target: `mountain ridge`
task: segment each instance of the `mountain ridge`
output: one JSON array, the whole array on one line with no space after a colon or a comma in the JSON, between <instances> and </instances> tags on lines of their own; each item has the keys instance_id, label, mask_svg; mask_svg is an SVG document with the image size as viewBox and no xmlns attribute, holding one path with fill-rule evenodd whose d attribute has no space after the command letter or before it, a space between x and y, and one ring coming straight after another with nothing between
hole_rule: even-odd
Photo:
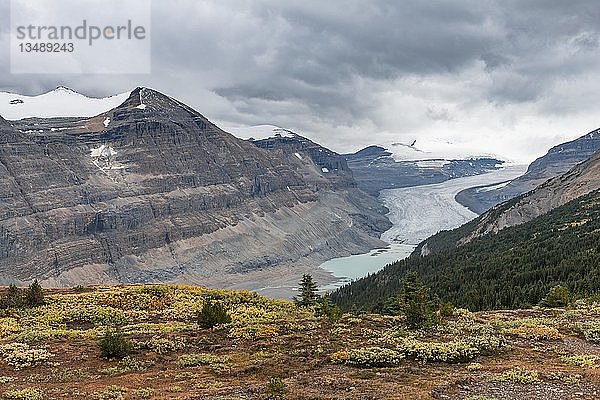
<instances>
[{"instance_id":1,"label":"mountain ridge","mask_svg":"<svg viewBox=\"0 0 600 400\"><path fill-rule=\"evenodd\" d=\"M381 190L440 183L455 178L477 175L501 168L505 161L487 157L462 159L446 158L432 158L432 154L424 152L417 152L421 159L413 159L399 160L393 152L379 145L373 145L362 149L355 153L344 155L349 166L360 189L374 196L378 196Z\"/></svg>"},{"instance_id":2,"label":"mountain ridge","mask_svg":"<svg viewBox=\"0 0 600 400\"><path fill-rule=\"evenodd\" d=\"M97 98L89 97L67 87L60 86L55 89L38 95L30 96L6 92L0 92L0 115L9 120L18 120L26 118L80 117L92 117L119 106L124 100L128 98L131 92L126 92L102 98Z\"/></svg>"},{"instance_id":3,"label":"mountain ridge","mask_svg":"<svg viewBox=\"0 0 600 400\"><path fill-rule=\"evenodd\" d=\"M600 189L600 153L596 153L591 158L576 166L566 173L555 178L550 179L533 190L517 198L508 204L499 206L484 214L472 233L461 239L460 244L465 243L488 233L495 233L508 227L518 225L529 221L579 197Z\"/></svg>"},{"instance_id":4,"label":"mountain ridge","mask_svg":"<svg viewBox=\"0 0 600 400\"><path fill-rule=\"evenodd\" d=\"M578 164L585 161L600 149L600 129L596 129L574 140L559 144L553 147L543 156L535 160L529 165L528 170L524 175L509 182L501 188L489 190L481 190L484 188L474 188L463 191L457 197L457 201L479 214L496 205L530 191L551 178L562 175Z\"/></svg>"}]
</instances>

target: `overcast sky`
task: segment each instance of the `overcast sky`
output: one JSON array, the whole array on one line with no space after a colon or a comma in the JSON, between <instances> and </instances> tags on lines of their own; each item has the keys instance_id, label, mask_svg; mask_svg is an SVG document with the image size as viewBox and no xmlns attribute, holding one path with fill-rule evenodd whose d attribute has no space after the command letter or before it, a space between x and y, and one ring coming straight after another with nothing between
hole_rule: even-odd
<instances>
[{"instance_id":1,"label":"overcast sky","mask_svg":"<svg viewBox=\"0 0 600 400\"><path fill-rule=\"evenodd\" d=\"M524 162L544 153L551 146L600 127L600 7L597 1L531 0L485 1L357 0L152 0L152 73L135 75L11 75L7 52L10 19L7 0L0 0L0 40L3 52L0 61L0 89L35 95L63 84L87 95L102 96L130 90L137 86L148 86L180 99L221 125L275 124L299 132L339 152L357 150L365 145L398 141L421 143L439 139ZM40 1L43 12L52 13L52 1Z\"/></svg>"}]
</instances>

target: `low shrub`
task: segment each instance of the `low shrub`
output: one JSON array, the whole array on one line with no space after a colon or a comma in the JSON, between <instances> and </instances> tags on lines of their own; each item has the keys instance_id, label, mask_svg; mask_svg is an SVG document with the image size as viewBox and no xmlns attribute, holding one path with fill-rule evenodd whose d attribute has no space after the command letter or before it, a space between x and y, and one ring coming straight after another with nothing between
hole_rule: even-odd
<instances>
[{"instance_id":1,"label":"low shrub","mask_svg":"<svg viewBox=\"0 0 600 400\"><path fill-rule=\"evenodd\" d=\"M47 350L47 348L31 348L28 344L22 343L8 343L10 344L0 345L0 355L4 360L8 364L17 370L35 366L45 362L54 355Z\"/></svg>"},{"instance_id":2,"label":"low shrub","mask_svg":"<svg viewBox=\"0 0 600 400\"><path fill-rule=\"evenodd\" d=\"M558 340L562 338L562 336L556 328L541 325L539 326L522 326L508 329L507 332L512 335L527 339L546 340Z\"/></svg>"},{"instance_id":3,"label":"low shrub","mask_svg":"<svg viewBox=\"0 0 600 400\"><path fill-rule=\"evenodd\" d=\"M194 373L190 371L185 371L175 375L174 379L177 381L182 381L190 379L194 379L198 378L198 374Z\"/></svg>"},{"instance_id":4,"label":"low shrub","mask_svg":"<svg viewBox=\"0 0 600 400\"><path fill-rule=\"evenodd\" d=\"M86 287L82 285L77 285L72 288L72 290L76 293L83 293L87 291Z\"/></svg>"},{"instance_id":5,"label":"low shrub","mask_svg":"<svg viewBox=\"0 0 600 400\"><path fill-rule=\"evenodd\" d=\"M106 388L101 392L99 396L99 400L124 400L124 396L123 393L127 392L127 389L122 387L116 386L113 385Z\"/></svg>"},{"instance_id":6,"label":"low shrub","mask_svg":"<svg viewBox=\"0 0 600 400\"><path fill-rule=\"evenodd\" d=\"M588 368L597 368L600 363L600 357L595 355L575 355L571 356L565 356L561 357L561 362L571 365Z\"/></svg>"},{"instance_id":7,"label":"low shrub","mask_svg":"<svg viewBox=\"0 0 600 400\"><path fill-rule=\"evenodd\" d=\"M206 302L200 311L197 316L198 323L201 327L206 328L212 328L220 324L224 324L232 322L232 319L227 310L222 303L218 302Z\"/></svg>"},{"instance_id":8,"label":"low shrub","mask_svg":"<svg viewBox=\"0 0 600 400\"><path fill-rule=\"evenodd\" d=\"M591 323L578 324L578 327L582 332L586 340L593 343L600 343L600 323L595 322Z\"/></svg>"},{"instance_id":9,"label":"low shrub","mask_svg":"<svg viewBox=\"0 0 600 400\"><path fill-rule=\"evenodd\" d=\"M368 348L363 348L337 352L331 355L332 362L337 363L344 363L353 366L362 368L396 366L400 364L404 358L404 355L394 350L378 347L366 347Z\"/></svg>"},{"instance_id":10,"label":"low shrub","mask_svg":"<svg viewBox=\"0 0 600 400\"><path fill-rule=\"evenodd\" d=\"M566 384L578 384L582 381L582 376L578 374L571 374L560 372L553 372L548 375L548 379L553 380L558 380Z\"/></svg>"},{"instance_id":11,"label":"low shrub","mask_svg":"<svg viewBox=\"0 0 600 400\"><path fill-rule=\"evenodd\" d=\"M15 377L7 376L0 376L0 384L7 384L12 382L16 380L16 378Z\"/></svg>"},{"instance_id":12,"label":"low shrub","mask_svg":"<svg viewBox=\"0 0 600 400\"><path fill-rule=\"evenodd\" d=\"M526 384L539 382L538 371L529 371L523 370L519 368L513 368L513 369L505 371L492 377L492 380L498 382L505 382Z\"/></svg>"},{"instance_id":13,"label":"low shrub","mask_svg":"<svg viewBox=\"0 0 600 400\"><path fill-rule=\"evenodd\" d=\"M284 396L287 390L285 384L281 378L276 377L272 377L266 385L265 388L265 392L272 398L278 398Z\"/></svg>"},{"instance_id":14,"label":"low shrub","mask_svg":"<svg viewBox=\"0 0 600 400\"><path fill-rule=\"evenodd\" d=\"M471 363L466 367L468 371L473 372L481 370L483 368L482 364L478 363Z\"/></svg>"},{"instance_id":15,"label":"low shrub","mask_svg":"<svg viewBox=\"0 0 600 400\"><path fill-rule=\"evenodd\" d=\"M138 398L151 398L154 393L154 389L150 387L146 387L148 388L140 388L135 391L135 396Z\"/></svg>"},{"instance_id":16,"label":"low shrub","mask_svg":"<svg viewBox=\"0 0 600 400\"><path fill-rule=\"evenodd\" d=\"M470 337L465 340L469 345L473 347L478 349L479 353L487 356L496 354L501 351L509 349L509 346L504 338L495 334L492 334L488 332L481 332L481 334L476 336Z\"/></svg>"},{"instance_id":17,"label":"low shrub","mask_svg":"<svg viewBox=\"0 0 600 400\"><path fill-rule=\"evenodd\" d=\"M119 362L116 366L111 367L100 370L99 372L105 375L111 376L115 376L129 373L134 372L141 372L146 370L148 365L154 364L150 361L144 361L140 360L127 356L122 359Z\"/></svg>"},{"instance_id":18,"label":"low shrub","mask_svg":"<svg viewBox=\"0 0 600 400\"><path fill-rule=\"evenodd\" d=\"M165 354L176 351L181 350L185 348L185 343L184 339L180 338L176 338L172 339L157 337L153 337L148 341L139 343L135 346L142 348L150 350L158 354Z\"/></svg>"},{"instance_id":19,"label":"low shrub","mask_svg":"<svg viewBox=\"0 0 600 400\"><path fill-rule=\"evenodd\" d=\"M26 389L10 390L4 392L3 397L7 399L22 400L42 400L44 397L44 393L42 390L34 388L24 388Z\"/></svg>"},{"instance_id":20,"label":"low shrub","mask_svg":"<svg viewBox=\"0 0 600 400\"><path fill-rule=\"evenodd\" d=\"M419 361L432 362L439 361L449 363L465 362L471 360L480 354L480 350L471 343L465 341L437 342L426 342L413 339L407 338L401 340L396 350L405 357Z\"/></svg>"},{"instance_id":21,"label":"low shrub","mask_svg":"<svg viewBox=\"0 0 600 400\"><path fill-rule=\"evenodd\" d=\"M132 352L133 348L133 344L128 340L127 340L123 334L119 332L115 332L108 330L105 334L101 339L98 344L103 358L112 359L122 359L127 356Z\"/></svg>"},{"instance_id":22,"label":"low shrub","mask_svg":"<svg viewBox=\"0 0 600 400\"><path fill-rule=\"evenodd\" d=\"M202 353L193 353L180 356L177 361L177 365L182 368L199 366L200 365L204 365L223 364L228 361L228 357L225 357Z\"/></svg>"}]
</instances>

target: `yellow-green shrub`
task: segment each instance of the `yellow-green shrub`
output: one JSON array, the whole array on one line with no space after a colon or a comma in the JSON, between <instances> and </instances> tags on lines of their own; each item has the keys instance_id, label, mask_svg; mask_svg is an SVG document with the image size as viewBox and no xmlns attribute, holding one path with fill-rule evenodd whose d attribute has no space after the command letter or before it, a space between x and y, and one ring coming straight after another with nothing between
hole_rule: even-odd
<instances>
[{"instance_id":1,"label":"yellow-green shrub","mask_svg":"<svg viewBox=\"0 0 600 400\"><path fill-rule=\"evenodd\" d=\"M348 365L359 367L379 367L394 366L400 364L405 357L397 351L385 348L377 347L365 347L367 348L354 349L337 352L331 355L330 358L334 363L344 363Z\"/></svg>"},{"instance_id":2,"label":"yellow-green shrub","mask_svg":"<svg viewBox=\"0 0 600 400\"><path fill-rule=\"evenodd\" d=\"M513 368L505 371L492 377L492 380L499 382L521 383L524 384L539 382L538 371L529 371L523 370L519 368Z\"/></svg>"},{"instance_id":3,"label":"yellow-green shrub","mask_svg":"<svg viewBox=\"0 0 600 400\"><path fill-rule=\"evenodd\" d=\"M469 361L480 354L479 349L466 341L452 341L443 343L437 342L426 342L408 338L400 340L396 350L401 354L407 358L414 359L420 361L438 361L450 363Z\"/></svg>"},{"instance_id":4,"label":"yellow-green shrub","mask_svg":"<svg viewBox=\"0 0 600 400\"><path fill-rule=\"evenodd\" d=\"M193 367L203 365L222 364L226 363L229 359L228 357L218 356L209 354L201 353L193 353L180 356L177 361L177 365L182 368L189 367Z\"/></svg>"},{"instance_id":5,"label":"yellow-green shrub","mask_svg":"<svg viewBox=\"0 0 600 400\"><path fill-rule=\"evenodd\" d=\"M41 400L44 398L44 394L41 390L34 388L26 388L24 389L20 389L5 391L3 395L5 399L24 400Z\"/></svg>"},{"instance_id":6,"label":"yellow-green shrub","mask_svg":"<svg viewBox=\"0 0 600 400\"><path fill-rule=\"evenodd\" d=\"M506 332L512 335L527 339L546 340L558 340L563 337L556 328L542 325L540 326L522 326L508 329Z\"/></svg>"},{"instance_id":7,"label":"yellow-green shrub","mask_svg":"<svg viewBox=\"0 0 600 400\"><path fill-rule=\"evenodd\" d=\"M574 355L572 356L565 356L561 357L561 361L567 364L581 367L592 368L597 368L600 361L600 357L593 355Z\"/></svg>"},{"instance_id":8,"label":"yellow-green shrub","mask_svg":"<svg viewBox=\"0 0 600 400\"><path fill-rule=\"evenodd\" d=\"M54 355L45 348L31 348L28 344L22 343L8 343L10 344L0 345L0 355L6 363L18 370L29 367L33 367L46 361Z\"/></svg>"}]
</instances>

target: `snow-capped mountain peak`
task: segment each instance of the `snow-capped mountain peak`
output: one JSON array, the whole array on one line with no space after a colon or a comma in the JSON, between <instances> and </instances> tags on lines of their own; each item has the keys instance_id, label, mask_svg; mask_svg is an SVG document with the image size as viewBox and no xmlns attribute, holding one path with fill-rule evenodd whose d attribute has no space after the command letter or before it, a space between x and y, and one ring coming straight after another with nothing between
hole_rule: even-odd
<instances>
[{"instance_id":1,"label":"snow-capped mountain peak","mask_svg":"<svg viewBox=\"0 0 600 400\"><path fill-rule=\"evenodd\" d=\"M6 92L0 92L0 116L8 120L16 120L33 117L47 118L58 117L91 117L102 113L117 107L127 99L130 93L128 92L104 98L96 98L88 97L64 86L59 86L53 90L39 95L29 96Z\"/></svg>"},{"instance_id":2,"label":"snow-capped mountain peak","mask_svg":"<svg viewBox=\"0 0 600 400\"><path fill-rule=\"evenodd\" d=\"M86 97L85 96L78 92L66 86L59 85L61 86L58 86L53 90L50 92L65 92L74 94Z\"/></svg>"}]
</instances>

